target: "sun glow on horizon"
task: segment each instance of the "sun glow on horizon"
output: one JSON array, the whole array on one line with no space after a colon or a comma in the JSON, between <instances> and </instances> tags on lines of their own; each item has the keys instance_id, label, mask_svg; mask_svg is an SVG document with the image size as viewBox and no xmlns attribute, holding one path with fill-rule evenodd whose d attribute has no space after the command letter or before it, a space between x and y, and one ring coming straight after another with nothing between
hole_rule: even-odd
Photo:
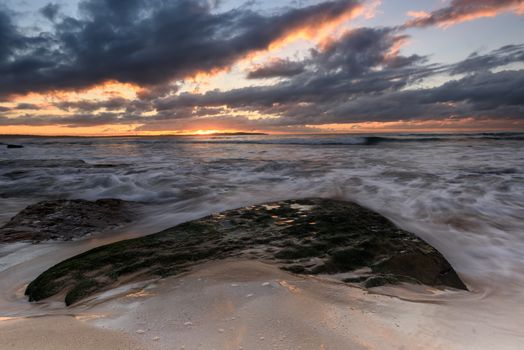
<instances>
[{"instance_id":1,"label":"sun glow on horizon","mask_svg":"<svg viewBox=\"0 0 524 350\"><path fill-rule=\"evenodd\" d=\"M266 129L255 130L251 129L212 128L188 129L140 130L142 124L122 125L109 125L85 127L70 127L57 125L49 126L4 126L0 128L0 135L24 135L47 136L80 136L93 137L104 136L108 137L113 136L206 136L241 133L262 133L270 135L295 134L360 134L364 133L368 134L418 132L422 133L433 132L481 132L486 131L515 132L524 131L524 122L505 120L484 119L479 121L474 118L453 119L435 120L416 121L412 120L388 122L369 122L338 124L307 125L303 128L295 130L291 129L286 130Z\"/></svg>"}]
</instances>

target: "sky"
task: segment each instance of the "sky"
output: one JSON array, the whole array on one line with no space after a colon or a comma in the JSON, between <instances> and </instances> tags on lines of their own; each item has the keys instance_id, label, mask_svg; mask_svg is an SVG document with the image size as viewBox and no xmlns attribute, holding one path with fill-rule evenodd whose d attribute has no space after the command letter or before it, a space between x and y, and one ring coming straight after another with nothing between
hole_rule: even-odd
<instances>
[{"instance_id":1,"label":"sky","mask_svg":"<svg viewBox=\"0 0 524 350\"><path fill-rule=\"evenodd\" d=\"M0 134L79 135L121 135L204 134L216 132L319 133L524 131L524 0L288 0L67 0L0 0Z\"/></svg>"}]
</instances>

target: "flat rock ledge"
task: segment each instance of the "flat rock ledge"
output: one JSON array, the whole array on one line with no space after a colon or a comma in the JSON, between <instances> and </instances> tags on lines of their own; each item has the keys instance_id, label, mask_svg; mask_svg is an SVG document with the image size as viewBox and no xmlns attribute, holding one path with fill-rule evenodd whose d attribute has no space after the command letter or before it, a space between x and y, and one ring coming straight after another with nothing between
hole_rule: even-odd
<instances>
[{"instance_id":1,"label":"flat rock ledge","mask_svg":"<svg viewBox=\"0 0 524 350\"><path fill-rule=\"evenodd\" d=\"M99 247L59 263L43 273L27 286L26 293L30 301L38 301L57 294L65 296L65 305L70 305L92 294L112 288L132 280L169 276L181 273L202 262L230 258L256 259L266 262L274 262L284 269L297 274L327 274L337 276L343 281L369 288L387 284L406 282L444 288L467 289L451 266L439 252L419 238L394 226L389 220L378 214L353 203L334 200L310 199L290 200L227 211L182 224L155 234Z\"/></svg>"},{"instance_id":2,"label":"flat rock ledge","mask_svg":"<svg viewBox=\"0 0 524 350\"><path fill-rule=\"evenodd\" d=\"M102 199L95 201L77 199L73 200L63 200L43 201L29 206L20 212L7 223L0 228L0 243L23 241L39 242L49 240L70 240L80 238L90 234L115 228L121 225L132 221L134 212L132 203L116 199Z\"/></svg>"}]
</instances>

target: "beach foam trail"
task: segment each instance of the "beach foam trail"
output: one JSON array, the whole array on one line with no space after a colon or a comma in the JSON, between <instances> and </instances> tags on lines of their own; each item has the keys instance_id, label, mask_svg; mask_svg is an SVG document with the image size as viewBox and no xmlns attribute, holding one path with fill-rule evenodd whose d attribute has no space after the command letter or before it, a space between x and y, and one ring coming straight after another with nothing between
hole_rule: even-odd
<instances>
[{"instance_id":1,"label":"beach foam trail","mask_svg":"<svg viewBox=\"0 0 524 350\"><path fill-rule=\"evenodd\" d=\"M261 202L301 197L325 197L352 200L386 215L398 225L419 235L442 252L473 290L482 293L519 294L524 286L524 234L524 134L484 134L378 135L246 136L116 138L21 138L10 141L25 145L23 149L0 149L0 206L11 206L10 213L29 203L56 198L82 198L87 199L114 198L148 203L141 231L152 232L215 212Z\"/></svg>"}]
</instances>

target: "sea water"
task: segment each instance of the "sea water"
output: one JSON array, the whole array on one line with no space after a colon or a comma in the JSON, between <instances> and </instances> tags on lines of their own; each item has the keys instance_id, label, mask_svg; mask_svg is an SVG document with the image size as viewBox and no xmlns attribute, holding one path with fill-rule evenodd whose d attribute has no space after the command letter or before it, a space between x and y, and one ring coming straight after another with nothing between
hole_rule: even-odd
<instances>
[{"instance_id":1,"label":"sea water","mask_svg":"<svg viewBox=\"0 0 524 350\"><path fill-rule=\"evenodd\" d=\"M274 200L307 197L320 197L350 200L379 212L401 227L417 234L442 252L473 291L484 293L519 294L524 286L524 133L485 133L479 134L298 135L177 136L167 137L108 137L94 138L0 137L0 142L20 144L25 148L9 149L0 145L0 223L5 222L25 206L46 199L69 198L97 199L102 198L116 198L144 203L147 209L143 216L143 233L149 233L222 210Z\"/></svg>"}]
</instances>

